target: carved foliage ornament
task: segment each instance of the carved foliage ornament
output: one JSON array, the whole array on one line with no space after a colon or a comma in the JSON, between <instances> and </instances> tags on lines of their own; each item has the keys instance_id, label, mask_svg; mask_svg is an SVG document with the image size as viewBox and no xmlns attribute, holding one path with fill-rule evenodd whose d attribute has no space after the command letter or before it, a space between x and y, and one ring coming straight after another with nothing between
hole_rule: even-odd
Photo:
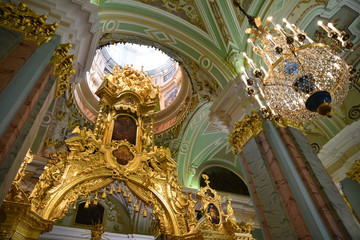
<instances>
[{"instance_id":1,"label":"carved foliage ornament","mask_svg":"<svg viewBox=\"0 0 360 240\"><path fill-rule=\"evenodd\" d=\"M253 230L253 223L245 222L244 221L239 224L236 221L230 199L227 200L227 213L225 214L222 208L221 202L221 198L214 189L209 186L209 177L205 174L201 175L205 180L206 186L201 188L199 193L197 194L197 198L201 200L201 210L206 219L199 223L193 231L198 236L190 239L207 239L207 237L211 237L211 239L253 239L251 233L252 228Z\"/></svg>"},{"instance_id":2,"label":"carved foliage ornament","mask_svg":"<svg viewBox=\"0 0 360 240\"><path fill-rule=\"evenodd\" d=\"M96 92L101 99L101 107L94 131L84 128L75 128L73 132L79 134L65 141L68 150L63 150L53 154L44 171L30 196L32 207L34 211L45 219L54 220L62 218L69 208L78 198L88 196L95 193L116 181L122 181L130 191L152 209L160 223L161 233L169 235L181 235L189 231L185 215L189 201L186 195L181 192L181 187L178 182L178 176L176 172L177 165L171 158L170 149L153 146L153 120L154 104L157 97L157 90L151 83L151 79L142 72L138 72L126 65L123 69L116 67L113 75L107 75L103 83ZM133 118L137 127L137 136L135 141L132 145L127 139L113 140L112 133L116 127L115 123L118 116L128 116Z\"/></svg>"},{"instance_id":3,"label":"carved foliage ornament","mask_svg":"<svg viewBox=\"0 0 360 240\"><path fill-rule=\"evenodd\" d=\"M348 173L346 173L347 177L353 180L358 182L360 185L360 160L357 160L352 167Z\"/></svg>"},{"instance_id":4,"label":"carved foliage ornament","mask_svg":"<svg viewBox=\"0 0 360 240\"><path fill-rule=\"evenodd\" d=\"M251 116L247 115L245 115L244 120L235 122L235 125L233 131L228 135L229 137L228 142L233 146L232 149L233 153L236 154L235 148L236 149L241 152L241 148L254 136L254 137L258 135L263 129L263 121L260 115L254 111L253 110Z\"/></svg>"},{"instance_id":5,"label":"carved foliage ornament","mask_svg":"<svg viewBox=\"0 0 360 240\"><path fill-rule=\"evenodd\" d=\"M63 95L65 91L69 88L69 81L72 75L74 75L76 71L75 70L73 66L73 62L76 57L75 55L67 55L67 54L72 46L72 45L68 43L69 44L60 44L56 50L55 50L52 58L50 62L54 65L54 75L57 76L57 83L55 95L55 98L58 98Z\"/></svg>"},{"instance_id":6,"label":"carved foliage ornament","mask_svg":"<svg viewBox=\"0 0 360 240\"><path fill-rule=\"evenodd\" d=\"M90 198L90 196L100 196L106 199L106 188L111 184L109 195L114 192L113 186L118 182L123 182L123 192L130 204L134 196L145 204L147 209L151 209L158 222L159 231L163 234L169 236L188 236L189 234L205 236L207 229L212 231L220 236L227 236L227 239L239 239L232 236L239 229L229 207L227 218L223 213L220 203L220 197L208 185L200 191L198 198L202 198L202 210L207 217L206 221L199 223L196 218L195 211L196 200L182 193L182 188L178 181L177 164L171 158L170 149L154 146L153 141L153 120L151 116L154 111L154 100L158 94L152 96L148 94L155 91L151 84L146 86L146 80L141 84L142 73L135 73L133 69L124 68L114 77L109 74L97 92L102 101L102 109L99 113L97 121L96 132L86 128L75 128L73 132L79 134L65 141L68 150L62 150L52 155L41 176L30 195L31 212L48 222L60 219L68 212L69 206L74 204L79 198ZM137 125L137 139L133 145L127 139L113 140L112 134L117 116L122 114L133 117ZM123 85L124 79L133 75L134 79L129 85ZM141 215L146 216L148 211L143 210ZM133 107L125 106L125 102ZM120 162L117 154L120 154Z\"/></svg>"},{"instance_id":7,"label":"carved foliage ornament","mask_svg":"<svg viewBox=\"0 0 360 240\"><path fill-rule=\"evenodd\" d=\"M38 16L34 11L30 9L26 3L21 3L17 6L16 4L12 3L4 3L0 1L0 25L9 29L22 32L24 35L25 40L35 42L39 45L48 42L53 37L58 26L58 23L49 24L45 24L47 17L46 15Z\"/></svg>"},{"instance_id":8,"label":"carved foliage ornament","mask_svg":"<svg viewBox=\"0 0 360 240\"><path fill-rule=\"evenodd\" d=\"M192 0L140 0L140 1L167 11L197 26L203 30L206 30L202 17L198 8L197 7L196 1Z\"/></svg>"},{"instance_id":9,"label":"carved foliage ornament","mask_svg":"<svg viewBox=\"0 0 360 240\"><path fill-rule=\"evenodd\" d=\"M51 230L53 223L52 221L49 221L36 214L32 211L32 207L28 197L24 190L20 188L20 184L24 176L27 165L33 160L33 156L31 154L29 149L8 192L6 196L4 201L0 207L0 215L2 218L0 226L0 239L20 239L19 234L22 238L31 232L31 236L35 238L37 236L41 233L46 232Z\"/></svg>"}]
</instances>

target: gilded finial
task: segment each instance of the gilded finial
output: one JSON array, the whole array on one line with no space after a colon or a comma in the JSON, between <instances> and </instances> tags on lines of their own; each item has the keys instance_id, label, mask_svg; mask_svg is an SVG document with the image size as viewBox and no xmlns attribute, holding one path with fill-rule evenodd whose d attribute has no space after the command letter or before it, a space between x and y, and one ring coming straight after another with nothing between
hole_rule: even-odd
<instances>
[{"instance_id":1,"label":"gilded finial","mask_svg":"<svg viewBox=\"0 0 360 240\"><path fill-rule=\"evenodd\" d=\"M208 180L209 178L206 174L202 174L202 178L204 179L207 186L208 188L209 186L210 181Z\"/></svg>"}]
</instances>

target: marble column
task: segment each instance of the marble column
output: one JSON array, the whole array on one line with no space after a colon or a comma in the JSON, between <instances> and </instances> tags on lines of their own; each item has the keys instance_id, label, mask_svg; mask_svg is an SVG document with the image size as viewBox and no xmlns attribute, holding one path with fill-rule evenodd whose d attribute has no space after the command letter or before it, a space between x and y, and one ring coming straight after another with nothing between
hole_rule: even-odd
<instances>
[{"instance_id":1,"label":"marble column","mask_svg":"<svg viewBox=\"0 0 360 240\"><path fill-rule=\"evenodd\" d=\"M55 86L55 78L51 78L53 66L49 63L53 53L60 41L60 37L56 35L49 42L40 46L17 73L11 81L0 95L0 167L0 203L2 202L21 163L27 151L32 144L43 117L49 105L54 98Z\"/></svg>"},{"instance_id":2,"label":"marble column","mask_svg":"<svg viewBox=\"0 0 360 240\"><path fill-rule=\"evenodd\" d=\"M284 122L279 123L266 120L256 111L260 110L245 92L246 86L241 84L238 78L229 83L211 108L210 120L220 129L229 133L229 141L242 164L251 197L254 204L259 221L262 226L262 232L265 239L360 239L360 229L358 223L330 178L321 162L310 146L302 132L292 127L280 125ZM226 119L220 116L232 116Z\"/></svg>"},{"instance_id":3,"label":"marble column","mask_svg":"<svg viewBox=\"0 0 360 240\"><path fill-rule=\"evenodd\" d=\"M4 135L3 134L20 108L47 66L52 57L54 51L60 43L60 37L56 35L48 42L42 45L36 50L28 60L17 73L6 87L0 94L0 135Z\"/></svg>"},{"instance_id":4,"label":"marble column","mask_svg":"<svg viewBox=\"0 0 360 240\"><path fill-rule=\"evenodd\" d=\"M0 27L0 80L0 95L2 92L11 81L13 78L22 67L36 50L38 46L35 42L28 41L23 39L23 35L24 34Z\"/></svg>"}]
</instances>

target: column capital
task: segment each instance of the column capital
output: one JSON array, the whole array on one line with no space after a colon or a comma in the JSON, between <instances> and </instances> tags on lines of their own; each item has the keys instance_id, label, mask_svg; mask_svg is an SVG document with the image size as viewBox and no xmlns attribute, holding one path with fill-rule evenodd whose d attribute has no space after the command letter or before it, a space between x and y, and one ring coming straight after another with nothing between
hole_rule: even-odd
<instances>
[{"instance_id":1,"label":"column capital","mask_svg":"<svg viewBox=\"0 0 360 240\"><path fill-rule=\"evenodd\" d=\"M233 80L229 81L229 82L219 95L219 96L214 102L210 109L209 117L212 124L221 131L226 133L230 133L234 128L235 121L240 121L244 119L246 115L251 115L252 111L256 111L260 110L260 106L254 97L249 95L246 91L246 86L241 79L241 75L239 75Z\"/></svg>"},{"instance_id":2,"label":"column capital","mask_svg":"<svg viewBox=\"0 0 360 240\"><path fill-rule=\"evenodd\" d=\"M228 142L233 146L232 150L235 155L236 155L236 148L240 153L242 148L252 137L256 137L263 129L263 122L262 118L257 112L253 111L252 112L250 116L246 114L243 120L241 121L237 121L235 122L233 131L228 135L229 137Z\"/></svg>"}]
</instances>

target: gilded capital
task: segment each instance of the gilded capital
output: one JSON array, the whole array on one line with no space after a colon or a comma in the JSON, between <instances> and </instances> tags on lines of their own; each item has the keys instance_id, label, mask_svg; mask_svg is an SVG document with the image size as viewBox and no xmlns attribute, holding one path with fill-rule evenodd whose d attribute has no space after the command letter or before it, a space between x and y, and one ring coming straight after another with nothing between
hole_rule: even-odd
<instances>
[{"instance_id":1,"label":"gilded capital","mask_svg":"<svg viewBox=\"0 0 360 240\"><path fill-rule=\"evenodd\" d=\"M53 37L58 26L58 23L49 24L45 24L47 17L46 15L37 15L34 11L30 9L26 3L20 3L17 5L13 3L6 3L0 2L0 26L16 31L22 32L24 35L24 39L30 41L35 42L39 45L46 43Z\"/></svg>"},{"instance_id":2,"label":"gilded capital","mask_svg":"<svg viewBox=\"0 0 360 240\"><path fill-rule=\"evenodd\" d=\"M241 148L254 136L254 137L258 135L263 129L263 121L261 117L257 112L253 111L251 115L245 115L244 120L235 122L235 125L233 131L228 135L229 137L228 142L233 146L232 150L235 155L235 149L236 149L241 152Z\"/></svg>"},{"instance_id":3,"label":"gilded capital","mask_svg":"<svg viewBox=\"0 0 360 240\"><path fill-rule=\"evenodd\" d=\"M348 173L346 173L347 177L353 180L358 182L359 184L360 182L360 160L357 160L352 167Z\"/></svg>"}]
</instances>

